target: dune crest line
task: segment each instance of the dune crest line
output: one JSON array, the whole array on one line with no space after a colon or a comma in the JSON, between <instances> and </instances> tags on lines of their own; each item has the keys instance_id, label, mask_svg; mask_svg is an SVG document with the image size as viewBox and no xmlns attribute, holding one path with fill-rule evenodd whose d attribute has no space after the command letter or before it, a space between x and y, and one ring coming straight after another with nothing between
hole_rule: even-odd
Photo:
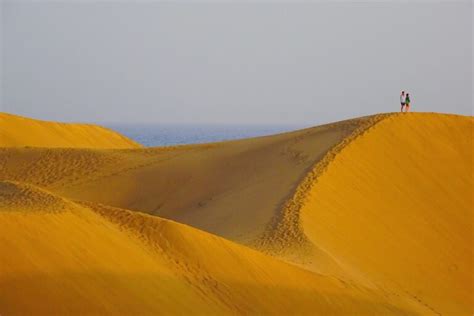
<instances>
[{"instance_id":1,"label":"dune crest line","mask_svg":"<svg viewBox=\"0 0 474 316\"><path fill-rule=\"evenodd\" d=\"M136 314L199 314L207 315L264 314L307 314L342 315L347 309L362 315L416 315L417 307L402 300L391 300L377 293L346 287L332 278L314 274L233 242L188 226L154 216L93 203L69 201L45 190L26 184L0 181L0 195L4 195L8 203L0 204L0 221L2 225L0 232L0 310L8 314L102 314L113 315ZM64 210L61 212L43 212L43 204L30 201L47 201L49 206ZM16 209L31 206L32 212L12 212L12 206Z\"/></svg>"},{"instance_id":2,"label":"dune crest line","mask_svg":"<svg viewBox=\"0 0 474 316\"><path fill-rule=\"evenodd\" d=\"M24 144L0 149L0 311L12 314L36 312L42 314L84 313L95 314L280 314L363 315L471 315L474 307L472 300L472 258L473 166L472 117L427 113L391 113L352 119L276 135L209 144L159 148L106 149L100 148L31 148ZM69 140L87 141L88 134L67 124ZM58 136L55 125L48 125L48 133ZM63 140L53 137L51 145L64 145ZM21 130L9 130L7 135L21 134Z\"/></svg>"},{"instance_id":3,"label":"dune crest line","mask_svg":"<svg viewBox=\"0 0 474 316\"><path fill-rule=\"evenodd\" d=\"M60 148L89 148L112 149L141 148L142 146L136 142L108 128L93 124L75 123L63 123L33 119L7 113L0 112L0 147L37 147Z\"/></svg>"},{"instance_id":4,"label":"dune crest line","mask_svg":"<svg viewBox=\"0 0 474 316\"><path fill-rule=\"evenodd\" d=\"M323 174L327 167L342 150L349 144L367 132L379 122L393 114L379 114L365 118L361 124L348 136L328 151L321 160L317 161L301 182L297 186L293 195L287 200L282 208L273 218L264 232L254 243L256 247L270 253L278 255L283 255L288 252L297 251L304 251L314 246L306 237L300 223L300 212L311 189L317 182L319 177Z\"/></svg>"}]
</instances>

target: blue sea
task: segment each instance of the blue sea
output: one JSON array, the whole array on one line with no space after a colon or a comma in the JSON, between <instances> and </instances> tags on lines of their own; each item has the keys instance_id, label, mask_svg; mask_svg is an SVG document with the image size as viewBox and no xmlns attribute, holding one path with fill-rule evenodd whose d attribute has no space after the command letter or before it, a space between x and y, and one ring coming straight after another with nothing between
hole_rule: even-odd
<instances>
[{"instance_id":1,"label":"blue sea","mask_svg":"<svg viewBox=\"0 0 474 316\"><path fill-rule=\"evenodd\" d=\"M193 125L149 124L101 124L126 136L147 147L205 143L246 138L260 136L270 135L287 131L290 131L305 127L300 125L204 125Z\"/></svg>"}]
</instances>

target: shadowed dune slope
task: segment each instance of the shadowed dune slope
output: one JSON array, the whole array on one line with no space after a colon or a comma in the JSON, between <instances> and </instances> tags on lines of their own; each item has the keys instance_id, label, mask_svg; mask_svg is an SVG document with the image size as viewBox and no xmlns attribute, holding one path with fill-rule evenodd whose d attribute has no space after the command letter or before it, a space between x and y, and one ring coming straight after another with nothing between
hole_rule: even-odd
<instances>
[{"instance_id":1,"label":"shadowed dune slope","mask_svg":"<svg viewBox=\"0 0 474 316\"><path fill-rule=\"evenodd\" d=\"M66 148L70 147L79 148L138 148L142 146L133 141L111 130L96 125L86 124L61 123L44 121L32 119L0 112L0 147L62 147Z\"/></svg>"},{"instance_id":2,"label":"shadowed dune slope","mask_svg":"<svg viewBox=\"0 0 474 316\"><path fill-rule=\"evenodd\" d=\"M474 122L472 117L436 114L405 113L371 116L273 136L210 144L159 148L117 149L39 148L0 148L0 190L0 310L7 314L36 311L47 314L51 312L130 313L138 312L163 313L342 314L377 315L418 313L425 315L470 315L474 312L473 291L473 144ZM218 235L214 236L182 224L133 211L139 211L172 219ZM251 246L259 252L226 240L222 237ZM24 296L32 297L31 304L22 304Z\"/></svg>"},{"instance_id":3,"label":"shadowed dune slope","mask_svg":"<svg viewBox=\"0 0 474 316\"><path fill-rule=\"evenodd\" d=\"M36 149L0 149L0 166L3 170L0 179L25 182L40 186L72 199L96 202L113 206L145 212L181 222L230 239L248 244L259 237L308 171L335 145L359 128L371 125L382 116L350 120L278 135L210 144L130 150Z\"/></svg>"},{"instance_id":4,"label":"shadowed dune slope","mask_svg":"<svg viewBox=\"0 0 474 316\"><path fill-rule=\"evenodd\" d=\"M473 118L450 115L424 114L412 113L387 117L347 144L322 167L316 167L317 172L308 176L284 211L277 234L270 235L266 245L277 244L284 258L293 248L293 256L297 257L299 248L301 262L311 263L311 248L320 250L330 255L348 275L363 282L413 298L439 315L470 315L474 312L473 291L473 177Z\"/></svg>"},{"instance_id":5,"label":"shadowed dune slope","mask_svg":"<svg viewBox=\"0 0 474 316\"><path fill-rule=\"evenodd\" d=\"M425 311L423 307L394 296L380 295L368 289L351 287L335 279L317 275L282 262L253 250L184 225L143 214L91 203L75 203L35 187L14 182L0 182L0 269L0 309L5 315L26 314L226 314L306 314L339 315L349 312L361 315L409 315Z\"/></svg>"}]
</instances>

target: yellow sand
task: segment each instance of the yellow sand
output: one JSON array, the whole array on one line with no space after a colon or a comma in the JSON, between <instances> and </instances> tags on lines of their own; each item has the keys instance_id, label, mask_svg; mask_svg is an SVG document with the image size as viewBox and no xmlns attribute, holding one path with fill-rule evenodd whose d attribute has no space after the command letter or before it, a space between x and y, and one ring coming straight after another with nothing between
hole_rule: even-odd
<instances>
[{"instance_id":1,"label":"yellow sand","mask_svg":"<svg viewBox=\"0 0 474 316\"><path fill-rule=\"evenodd\" d=\"M0 112L0 147L47 147L92 148L139 148L141 146L133 141L111 130L96 125L86 124L72 124L42 121Z\"/></svg>"},{"instance_id":2,"label":"yellow sand","mask_svg":"<svg viewBox=\"0 0 474 316\"><path fill-rule=\"evenodd\" d=\"M21 148L0 150L0 165L5 165L3 179L13 180L30 183L46 188L66 197L96 202L128 209L138 210L178 221L236 241L249 243L263 232L275 213L282 205L305 174L330 148L343 139L367 119L357 119L280 135L211 144L132 150L26 149Z\"/></svg>"},{"instance_id":3,"label":"yellow sand","mask_svg":"<svg viewBox=\"0 0 474 316\"><path fill-rule=\"evenodd\" d=\"M471 315L474 311L472 282L473 150L473 118L460 116L410 113L371 116L273 136L210 144L149 149L0 148L0 182L0 216L0 259L0 313L102 313L299 314L385 315L390 314ZM210 232L214 235L154 216L128 211L124 208L166 217ZM54 148L56 137L45 139ZM29 304L22 304L25 296L32 297ZM9 131L20 139L21 131ZM73 137L81 143L81 133Z\"/></svg>"},{"instance_id":4,"label":"yellow sand","mask_svg":"<svg viewBox=\"0 0 474 316\"><path fill-rule=\"evenodd\" d=\"M474 311L473 294L473 207L473 119L469 117L410 114L388 118L344 148L328 166L311 189L301 209L301 227L311 242L329 253L350 270L385 288L412 296L441 315L472 315Z\"/></svg>"},{"instance_id":5,"label":"yellow sand","mask_svg":"<svg viewBox=\"0 0 474 316\"><path fill-rule=\"evenodd\" d=\"M158 313L163 314L219 314L228 313L257 314L320 313L326 315L337 315L349 310L355 313L371 315L404 315L416 310L408 303L394 297L391 304L388 299L370 291L351 288L334 279L313 274L223 239L171 221L118 209L93 204L79 205L34 187L12 182L0 182L0 219L2 226L0 233L0 310L6 315L30 313L35 314L138 314Z\"/></svg>"}]
</instances>

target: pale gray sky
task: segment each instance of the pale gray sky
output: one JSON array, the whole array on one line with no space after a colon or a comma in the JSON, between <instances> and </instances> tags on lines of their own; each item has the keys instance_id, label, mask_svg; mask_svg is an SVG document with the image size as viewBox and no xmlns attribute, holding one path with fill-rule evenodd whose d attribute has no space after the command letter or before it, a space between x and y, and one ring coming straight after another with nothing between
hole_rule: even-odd
<instances>
[{"instance_id":1,"label":"pale gray sky","mask_svg":"<svg viewBox=\"0 0 474 316\"><path fill-rule=\"evenodd\" d=\"M401 88L411 92L414 110L458 113L472 116L473 1L441 1L323 2L248 1L220 3L216 2L98 1L3 1L0 29L3 57L1 103L4 111L43 119L69 121L121 122L315 124L374 113L399 110L398 98Z\"/></svg>"}]
</instances>

